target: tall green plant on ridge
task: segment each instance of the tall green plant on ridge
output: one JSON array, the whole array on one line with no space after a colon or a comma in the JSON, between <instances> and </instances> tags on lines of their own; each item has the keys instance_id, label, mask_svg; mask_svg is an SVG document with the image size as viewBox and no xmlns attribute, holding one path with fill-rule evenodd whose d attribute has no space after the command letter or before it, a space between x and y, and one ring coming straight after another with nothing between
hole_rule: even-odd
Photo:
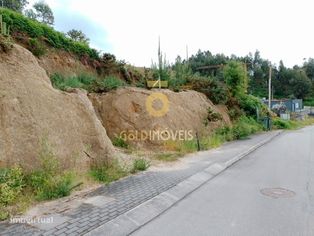
<instances>
[{"instance_id":1,"label":"tall green plant on ridge","mask_svg":"<svg viewBox=\"0 0 314 236\"><path fill-rule=\"evenodd\" d=\"M1 14L0 17L0 33L5 36L9 36L10 34L10 26L7 26L7 23L3 21L3 18Z\"/></svg>"}]
</instances>

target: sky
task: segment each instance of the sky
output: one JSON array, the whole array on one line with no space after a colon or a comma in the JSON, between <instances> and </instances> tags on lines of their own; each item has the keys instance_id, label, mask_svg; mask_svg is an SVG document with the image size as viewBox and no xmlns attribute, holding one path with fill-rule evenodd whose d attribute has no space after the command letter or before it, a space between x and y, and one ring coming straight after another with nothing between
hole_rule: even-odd
<instances>
[{"instance_id":1,"label":"sky","mask_svg":"<svg viewBox=\"0 0 314 236\"><path fill-rule=\"evenodd\" d=\"M161 40L161 49L171 64L178 55L185 59L187 46L189 55L195 54L199 49L229 55L245 56L250 52L260 51L262 57L269 60L278 65L280 60L283 60L285 65L291 67L296 64L302 65L304 58L314 57L314 17L312 0L202 0L81 0L45 0L53 10L55 17L55 29L65 32L73 28L82 30L91 40L91 46L105 52L113 53L117 58L136 66L151 66L152 60L157 62L158 36ZM31 4L36 0L29 0Z\"/></svg>"}]
</instances>

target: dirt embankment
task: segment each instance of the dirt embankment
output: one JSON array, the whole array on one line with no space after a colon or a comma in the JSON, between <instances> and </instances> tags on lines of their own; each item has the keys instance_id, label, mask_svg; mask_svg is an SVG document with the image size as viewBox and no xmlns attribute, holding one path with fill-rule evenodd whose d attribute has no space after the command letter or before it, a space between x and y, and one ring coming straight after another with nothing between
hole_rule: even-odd
<instances>
[{"instance_id":1,"label":"dirt embankment","mask_svg":"<svg viewBox=\"0 0 314 236\"><path fill-rule=\"evenodd\" d=\"M111 142L108 137L104 128L95 113L92 105L85 92L79 91L70 94L53 89L45 70L39 66L37 59L30 52L19 45L15 45L13 49L7 54L1 53L0 56L0 165L11 165L15 163L20 163L26 168L30 168L37 165L36 159L41 148L40 140L47 140L57 155L66 164L70 164L70 159L75 161L77 164L84 165L89 159L86 154L87 152L91 157L98 158L113 156L114 150Z\"/></svg>"},{"instance_id":2,"label":"dirt embankment","mask_svg":"<svg viewBox=\"0 0 314 236\"><path fill-rule=\"evenodd\" d=\"M49 52L39 58L38 57L38 62L41 67L45 69L48 75L51 75L57 73L61 74L65 76L73 76L82 74L90 74L96 76L97 76L97 71L89 65L85 65L73 55L71 53L60 50L56 50L50 49Z\"/></svg>"},{"instance_id":3,"label":"dirt embankment","mask_svg":"<svg viewBox=\"0 0 314 236\"><path fill-rule=\"evenodd\" d=\"M167 135L161 134L165 139L156 137L153 132L158 131L162 132L166 130L170 131L171 140L189 139L191 134L194 136L197 131L200 135L209 134L214 129L225 124L230 124L230 120L226 108L222 106L217 107L203 94L193 91L186 91L178 93L168 90L148 90L137 88L123 88L104 94L90 94L89 96L111 139L113 139L117 136L126 137L129 142L141 145L152 144L161 144L163 141L168 140ZM222 120L207 122L208 110L221 114Z\"/></svg>"}]
</instances>

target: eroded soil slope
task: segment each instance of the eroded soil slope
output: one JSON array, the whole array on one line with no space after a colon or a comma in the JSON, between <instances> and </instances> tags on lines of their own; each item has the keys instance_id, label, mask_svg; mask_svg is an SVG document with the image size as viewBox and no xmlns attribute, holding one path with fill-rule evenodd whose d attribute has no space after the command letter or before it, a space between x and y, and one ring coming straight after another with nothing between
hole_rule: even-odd
<instances>
[{"instance_id":1,"label":"eroded soil slope","mask_svg":"<svg viewBox=\"0 0 314 236\"><path fill-rule=\"evenodd\" d=\"M15 163L20 163L27 168L36 166L38 154L42 151L42 141L48 142L52 149L65 165L69 165L74 162L78 165L85 165L90 158L100 158L109 157L113 155L114 150L104 128L95 113L92 104L85 93L81 91L76 91L70 94L56 90L52 87L49 79L44 69L40 67L35 57L27 50L20 46L16 45L8 54L0 53L0 165L11 165Z\"/></svg>"}]
</instances>

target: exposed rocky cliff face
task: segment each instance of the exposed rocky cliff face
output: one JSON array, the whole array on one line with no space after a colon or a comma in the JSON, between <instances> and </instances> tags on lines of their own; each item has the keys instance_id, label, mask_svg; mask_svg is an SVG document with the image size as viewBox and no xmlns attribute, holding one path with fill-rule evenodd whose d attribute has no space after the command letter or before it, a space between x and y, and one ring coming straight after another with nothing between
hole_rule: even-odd
<instances>
[{"instance_id":1,"label":"exposed rocky cliff face","mask_svg":"<svg viewBox=\"0 0 314 236\"><path fill-rule=\"evenodd\" d=\"M56 154L63 162L67 163L71 158L76 160L80 165L84 165L89 159L88 155L95 158L107 158L113 155L114 149L106 133L106 131L97 117L93 107L85 92L76 90L72 93L67 93L59 91L53 88L47 75L45 70L39 66L37 59L27 50L20 46L14 44L14 48L8 53L0 53L0 165L11 165L16 163L20 163L26 168L30 168L36 164L36 159L41 148L41 140L45 140L49 143Z\"/></svg>"},{"instance_id":2,"label":"exposed rocky cliff face","mask_svg":"<svg viewBox=\"0 0 314 236\"><path fill-rule=\"evenodd\" d=\"M168 90L148 90L137 88L123 88L104 94L90 94L89 96L93 103L95 108L107 131L110 138L128 134L132 142L145 145L151 143L156 144L160 144L159 140L145 139L144 142L140 136L143 131L162 131L166 130L173 131L172 134L189 132L195 135L196 131L200 134L209 134L213 129L226 124L230 124L230 120L226 108L222 106L217 107L203 94L193 91L186 91L178 93ZM209 110L214 112L220 114L222 119L211 122L207 120ZM137 137L133 140L132 134L136 133Z\"/></svg>"}]
</instances>

